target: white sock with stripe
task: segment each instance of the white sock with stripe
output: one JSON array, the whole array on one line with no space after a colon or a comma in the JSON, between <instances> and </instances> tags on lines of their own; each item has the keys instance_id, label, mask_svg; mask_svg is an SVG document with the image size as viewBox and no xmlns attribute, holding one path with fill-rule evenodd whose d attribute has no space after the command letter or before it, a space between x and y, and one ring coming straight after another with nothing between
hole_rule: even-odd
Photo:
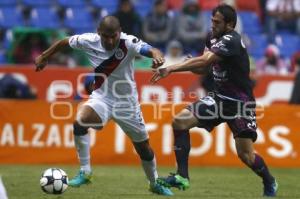
<instances>
[{"instance_id":1,"label":"white sock with stripe","mask_svg":"<svg viewBox=\"0 0 300 199\"><path fill-rule=\"evenodd\" d=\"M142 166L146 175L148 180L149 180L150 184L154 184L156 180L158 177L158 175L156 165L156 160L155 155L153 159L154 160L148 161L142 160Z\"/></svg>"},{"instance_id":2,"label":"white sock with stripe","mask_svg":"<svg viewBox=\"0 0 300 199\"><path fill-rule=\"evenodd\" d=\"M85 171L85 172L89 173L91 172L90 157L90 136L88 132L86 135L80 136L75 136L74 141L75 141L75 145L77 152L78 157L80 162L80 166L81 170Z\"/></svg>"}]
</instances>

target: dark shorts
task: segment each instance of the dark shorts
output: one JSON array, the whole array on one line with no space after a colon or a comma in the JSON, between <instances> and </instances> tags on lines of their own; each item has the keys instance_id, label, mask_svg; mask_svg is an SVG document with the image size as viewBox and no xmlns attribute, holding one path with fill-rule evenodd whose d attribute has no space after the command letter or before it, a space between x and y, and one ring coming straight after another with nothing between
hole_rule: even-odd
<instances>
[{"instance_id":1,"label":"dark shorts","mask_svg":"<svg viewBox=\"0 0 300 199\"><path fill-rule=\"evenodd\" d=\"M204 128L208 131L212 131L214 127L221 123L226 122L231 130L233 134L234 138L251 138L255 142L257 138L257 134L256 130L257 126L256 121L255 106L255 102L246 103L242 102L238 102L230 100L225 100L218 97L217 96L213 97L207 96L193 103L186 107L186 109L190 110L198 120L199 124L197 127Z\"/></svg>"}]
</instances>

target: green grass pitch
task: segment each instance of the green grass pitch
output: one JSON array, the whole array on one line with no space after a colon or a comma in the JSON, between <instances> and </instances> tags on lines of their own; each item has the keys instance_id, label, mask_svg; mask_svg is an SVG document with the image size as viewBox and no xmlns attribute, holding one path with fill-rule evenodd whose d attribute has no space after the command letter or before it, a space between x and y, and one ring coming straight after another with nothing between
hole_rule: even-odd
<instances>
[{"instance_id":1,"label":"green grass pitch","mask_svg":"<svg viewBox=\"0 0 300 199\"><path fill-rule=\"evenodd\" d=\"M141 167L127 166L93 166L94 176L93 183L79 188L73 188L69 187L63 195L51 195L43 193L39 185L39 181L42 171L50 167L57 167L65 170L70 178L76 174L78 167L74 166L58 165L50 165L29 166L22 165L18 166L12 165L0 165L0 174L2 178L10 199L122 199L139 199L168 198L150 193ZM175 196L169 198L179 199L183 198L192 199L262 199L262 187L261 180L248 169L244 168L192 167L190 171L191 181L191 188L185 191L174 190ZM278 199L300 199L300 188L299 184L300 178L300 169L273 169L272 170L279 183ZM159 167L160 175L167 175L169 171L174 171L174 168L163 167Z\"/></svg>"}]
</instances>

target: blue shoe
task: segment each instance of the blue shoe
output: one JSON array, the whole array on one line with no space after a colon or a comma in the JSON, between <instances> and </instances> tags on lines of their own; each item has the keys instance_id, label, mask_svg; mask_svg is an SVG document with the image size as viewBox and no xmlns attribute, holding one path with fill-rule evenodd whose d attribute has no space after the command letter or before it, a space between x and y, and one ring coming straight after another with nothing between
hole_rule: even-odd
<instances>
[{"instance_id":1,"label":"blue shoe","mask_svg":"<svg viewBox=\"0 0 300 199\"><path fill-rule=\"evenodd\" d=\"M158 183L164 186L169 188L171 187L175 187L179 189L180 190L185 190L189 188L190 186L189 179L183 177L178 174L170 173L172 174L167 177L163 178L158 178Z\"/></svg>"},{"instance_id":2,"label":"blue shoe","mask_svg":"<svg viewBox=\"0 0 300 199\"><path fill-rule=\"evenodd\" d=\"M73 179L69 180L68 185L72 187L79 187L84 184L88 184L91 183L92 175L92 173L86 173L86 172L82 170L81 169L78 173Z\"/></svg>"},{"instance_id":3,"label":"blue shoe","mask_svg":"<svg viewBox=\"0 0 300 199\"><path fill-rule=\"evenodd\" d=\"M150 189L149 189L150 191L159 195L169 196L173 196L174 195L172 191L169 188L165 187L162 185L156 182L152 185L150 185Z\"/></svg>"},{"instance_id":4,"label":"blue shoe","mask_svg":"<svg viewBox=\"0 0 300 199\"><path fill-rule=\"evenodd\" d=\"M278 184L275 178L274 181L271 183L267 183L263 182L264 186L264 192L263 196L270 197L275 197L278 189Z\"/></svg>"}]
</instances>

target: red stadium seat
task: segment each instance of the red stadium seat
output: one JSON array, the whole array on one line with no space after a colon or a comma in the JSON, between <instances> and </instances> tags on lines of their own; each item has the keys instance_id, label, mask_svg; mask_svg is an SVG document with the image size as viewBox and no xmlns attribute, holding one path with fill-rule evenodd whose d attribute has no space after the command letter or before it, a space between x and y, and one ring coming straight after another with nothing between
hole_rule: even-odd
<instances>
[{"instance_id":1,"label":"red stadium seat","mask_svg":"<svg viewBox=\"0 0 300 199\"><path fill-rule=\"evenodd\" d=\"M182 7L184 3L184 0L167 0L167 4L169 9L181 10Z\"/></svg>"},{"instance_id":2,"label":"red stadium seat","mask_svg":"<svg viewBox=\"0 0 300 199\"><path fill-rule=\"evenodd\" d=\"M252 11L256 12L258 16L261 16L261 12L259 0L236 0L237 8L242 11Z\"/></svg>"},{"instance_id":3,"label":"red stadium seat","mask_svg":"<svg viewBox=\"0 0 300 199\"><path fill-rule=\"evenodd\" d=\"M220 1L218 0L198 0L200 7L204 10L211 10L217 6L218 4L219 6Z\"/></svg>"}]
</instances>

